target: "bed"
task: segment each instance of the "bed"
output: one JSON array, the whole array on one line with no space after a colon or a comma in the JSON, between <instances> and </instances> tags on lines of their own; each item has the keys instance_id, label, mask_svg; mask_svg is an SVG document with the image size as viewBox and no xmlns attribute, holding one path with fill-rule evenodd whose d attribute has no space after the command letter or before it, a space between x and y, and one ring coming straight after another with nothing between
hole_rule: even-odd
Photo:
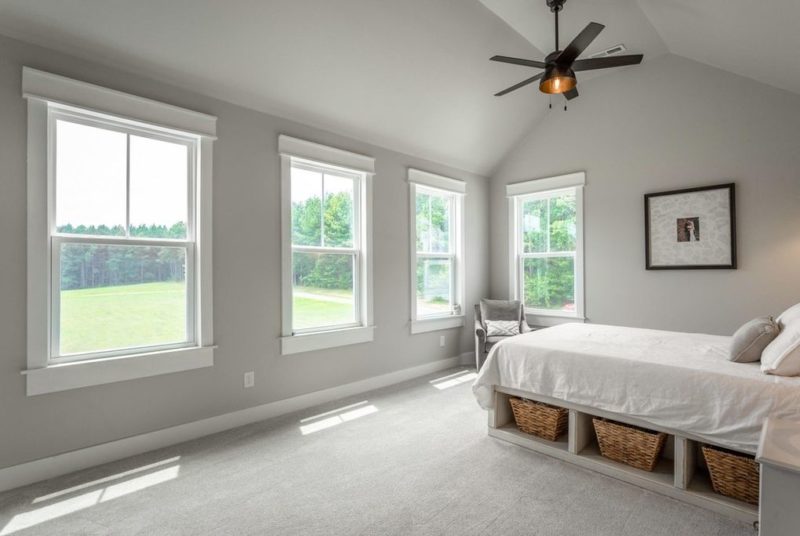
<instances>
[{"instance_id":1,"label":"bed","mask_svg":"<svg viewBox=\"0 0 800 536\"><path fill-rule=\"evenodd\" d=\"M492 349L473 386L474 396L484 409L493 409L495 385L636 418L659 427L682 431L713 444L755 454L762 426L767 416L800 419L800 379L765 375L760 371L759 364L734 363L727 360L730 337L589 324L571 323L520 335L499 343Z\"/></svg>"}]
</instances>

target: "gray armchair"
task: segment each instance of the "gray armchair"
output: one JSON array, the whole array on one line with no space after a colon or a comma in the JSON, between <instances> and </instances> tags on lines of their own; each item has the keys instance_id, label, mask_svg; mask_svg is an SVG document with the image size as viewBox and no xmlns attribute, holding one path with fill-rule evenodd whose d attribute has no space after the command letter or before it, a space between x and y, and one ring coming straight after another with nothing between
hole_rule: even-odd
<instances>
[{"instance_id":1,"label":"gray armchair","mask_svg":"<svg viewBox=\"0 0 800 536\"><path fill-rule=\"evenodd\" d=\"M486 320L518 320L520 324L520 333L526 333L534 330L527 323L522 303L518 301L494 300L482 299L480 304L474 306L475 310L475 347L476 367L479 371L487 354L493 345L508 336L487 336Z\"/></svg>"}]
</instances>

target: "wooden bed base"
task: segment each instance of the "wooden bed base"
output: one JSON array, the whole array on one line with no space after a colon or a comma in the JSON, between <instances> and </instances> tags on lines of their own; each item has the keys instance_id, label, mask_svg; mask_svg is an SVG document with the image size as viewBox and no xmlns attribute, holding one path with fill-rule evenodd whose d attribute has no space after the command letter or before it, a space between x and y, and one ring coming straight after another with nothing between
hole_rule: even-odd
<instances>
[{"instance_id":1,"label":"wooden bed base","mask_svg":"<svg viewBox=\"0 0 800 536\"><path fill-rule=\"evenodd\" d=\"M643 420L531 393L503 387L495 386L494 409L489 411L488 435L525 448L548 455L696 506L702 507L745 522L753 523L758 520L758 507L714 493L698 449L700 443L713 444L687 433L653 425ZM600 455L592 423L592 417L602 417L668 434L668 440L661 459L654 472L646 472L605 458ZM516 427L508 400L510 396L521 397L569 409L568 433L558 441L549 441L519 431Z\"/></svg>"}]
</instances>

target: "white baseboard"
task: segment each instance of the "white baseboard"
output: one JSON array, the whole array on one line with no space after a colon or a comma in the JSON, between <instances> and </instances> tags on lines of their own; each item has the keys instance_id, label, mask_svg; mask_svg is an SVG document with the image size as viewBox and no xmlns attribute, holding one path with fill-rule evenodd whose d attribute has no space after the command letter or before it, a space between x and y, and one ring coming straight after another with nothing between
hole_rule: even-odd
<instances>
[{"instance_id":1,"label":"white baseboard","mask_svg":"<svg viewBox=\"0 0 800 536\"><path fill-rule=\"evenodd\" d=\"M457 356L382 375L262 405L114 441L60 454L5 468L0 470L0 492L157 449L260 421L402 382L459 365L466 353Z\"/></svg>"}]
</instances>

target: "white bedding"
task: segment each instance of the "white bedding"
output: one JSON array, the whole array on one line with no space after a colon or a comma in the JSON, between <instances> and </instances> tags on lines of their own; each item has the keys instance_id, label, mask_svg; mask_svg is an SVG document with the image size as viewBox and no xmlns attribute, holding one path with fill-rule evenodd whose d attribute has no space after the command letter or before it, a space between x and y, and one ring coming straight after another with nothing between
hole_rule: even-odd
<instances>
[{"instance_id":1,"label":"white bedding","mask_svg":"<svg viewBox=\"0 0 800 536\"><path fill-rule=\"evenodd\" d=\"M726 360L731 337L661 331L601 325L572 323L536 331L507 339L493 347L473 386L473 392L483 409L491 409L494 385L504 386L639 418L656 425L687 432L723 446L755 453L762 424L768 415L800 419L800 379L766 375L760 372L759 363L734 363Z\"/></svg>"}]
</instances>

